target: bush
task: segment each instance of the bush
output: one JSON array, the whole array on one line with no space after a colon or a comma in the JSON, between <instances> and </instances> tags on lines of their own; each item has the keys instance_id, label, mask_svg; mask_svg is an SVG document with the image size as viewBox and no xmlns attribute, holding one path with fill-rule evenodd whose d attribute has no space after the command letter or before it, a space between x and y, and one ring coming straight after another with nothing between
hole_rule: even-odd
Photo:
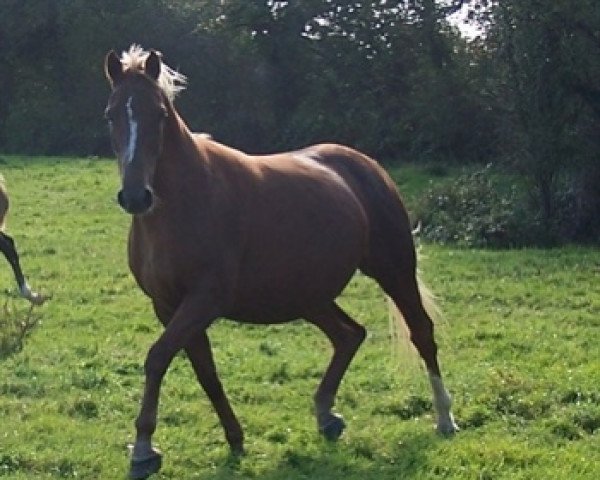
<instances>
[{"instance_id":1,"label":"bush","mask_svg":"<svg viewBox=\"0 0 600 480\"><path fill-rule=\"evenodd\" d=\"M461 175L451 182L440 184L428 189L419 203L416 214L423 225L423 235L426 239L441 243L452 243L470 247L493 247L500 248L521 246L553 242L554 235L548 236L542 227L539 217L528 206L527 196L514 184L507 184L499 181L497 176L493 176L491 164L482 169Z\"/></svg>"},{"instance_id":2,"label":"bush","mask_svg":"<svg viewBox=\"0 0 600 480\"><path fill-rule=\"evenodd\" d=\"M8 357L13 354L20 352L23 348L25 339L38 324L41 318L38 314L34 312L33 306L29 305L25 311L21 310L17 311L10 308L7 300L0 312L0 360Z\"/></svg>"}]
</instances>

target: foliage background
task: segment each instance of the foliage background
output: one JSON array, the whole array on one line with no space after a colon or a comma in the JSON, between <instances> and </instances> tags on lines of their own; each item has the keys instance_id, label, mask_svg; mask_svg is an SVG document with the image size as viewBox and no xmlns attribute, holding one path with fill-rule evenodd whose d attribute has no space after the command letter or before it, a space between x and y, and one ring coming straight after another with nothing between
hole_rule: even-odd
<instances>
[{"instance_id":1,"label":"foliage background","mask_svg":"<svg viewBox=\"0 0 600 480\"><path fill-rule=\"evenodd\" d=\"M451 165L492 164L521 178L516 184L524 193L512 213L526 212L522 225L540 225L550 238L534 238L532 243L545 245L564 241L597 242L600 237L600 138L598 134L600 107L600 4L594 0L502 0L412 0L369 2L350 0L138 0L134 2L82 0L1 0L0 35L0 151L11 153L109 155L110 150L102 115L109 88L102 72L104 54L110 49L121 51L134 42L163 51L166 61L189 76L189 85L177 105L193 130L210 132L216 139L253 153L295 148L321 141L336 141L357 147L385 163L412 162ZM456 14L482 33L475 39L464 39L456 24Z\"/></svg>"}]
</instances>

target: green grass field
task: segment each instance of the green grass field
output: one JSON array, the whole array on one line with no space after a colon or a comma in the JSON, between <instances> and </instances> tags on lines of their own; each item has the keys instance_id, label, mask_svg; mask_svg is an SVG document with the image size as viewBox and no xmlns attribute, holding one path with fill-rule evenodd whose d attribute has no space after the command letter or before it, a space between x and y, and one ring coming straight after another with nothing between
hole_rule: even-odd
<instances>
[{"instance_id":1,"label":"green grass field","mask_svg":"<svg viewBox=\"0 0 600 480\"><path fill-rule=\"evenodd\" d=\"M349 427L339 442L331 445L317 435L310 399L331 353L325 336L303 322L274 327L245 326L221 320L209 330L223 384L245 429L247 455L240 459L230 458L218 420L183 356L176 358L165 379L155 441L165 454L163 469L155 479L377 480L394 479L600 479L600 251L574 247L551 250L485 251L423 245L421 268L428 284L438 295L446 317L437 327L442 366L455 402L454 413L462 430L452 440L434 434L429 387L420 363L409 351L394 356L389 341L387 309L383 295L373 283L358 274L339 300L348 312L367 327L369 335L343 381L336 406L345 417ZM119 210L114 199L118 184L116 165L104 160L3 157L0 167L12 197L7 229L17 242L26 275L34 288L53 294L53 299L35 312L40 318L20 351L0 350L0 479L125 479L128 468L127 444L132 441L143 380L142 367L146 352L160 330L147 301L135 285L127 268L125 246L129 218ZM19 298L7 262L0 263L0 316L6 322L27 316L28 304ZM394 176L409 192L410 205L423 181L423 173L412 168L394 170Z\"/></svg>"}]
</instances>

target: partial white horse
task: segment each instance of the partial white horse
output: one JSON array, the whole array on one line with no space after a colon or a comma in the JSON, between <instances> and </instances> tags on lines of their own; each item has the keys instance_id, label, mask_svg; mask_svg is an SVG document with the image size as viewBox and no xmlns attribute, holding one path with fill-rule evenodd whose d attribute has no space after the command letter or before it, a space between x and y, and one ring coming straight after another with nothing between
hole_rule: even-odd
<instances>
[{"instance_id":1,"label":"partial white horse","mask_svg":"<svg viewBox=\"0 0 600 480\"><path fill-rule=\"evenodd\" d=\"M0 174L0 250L5 256L12 268L18 285L21 296L29 300L34 305L42 305L49 297L35 292L31 290L22 272L18 255L14 241L11 237L4 232L5 221L9 206L9 199L7 193L3 176Z\"/></svg>"}]
</instances>

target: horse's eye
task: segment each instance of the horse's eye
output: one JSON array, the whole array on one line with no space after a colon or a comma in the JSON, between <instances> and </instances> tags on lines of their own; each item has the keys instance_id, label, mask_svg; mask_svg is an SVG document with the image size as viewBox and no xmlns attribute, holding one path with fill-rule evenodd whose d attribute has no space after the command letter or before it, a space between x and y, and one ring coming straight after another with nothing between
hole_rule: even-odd
<instances>
[{"instance_id":1,"label":"horse's eye","mask_svg":"<svg viewBox=\"0 0 600 480\"><path fill-rule=\"evenodd\" d=\"M160 118L163 119L168 117L168 112L166 108L167 107L161 107L159 114L160 114Z\"/></svg>"}]
</instances>

